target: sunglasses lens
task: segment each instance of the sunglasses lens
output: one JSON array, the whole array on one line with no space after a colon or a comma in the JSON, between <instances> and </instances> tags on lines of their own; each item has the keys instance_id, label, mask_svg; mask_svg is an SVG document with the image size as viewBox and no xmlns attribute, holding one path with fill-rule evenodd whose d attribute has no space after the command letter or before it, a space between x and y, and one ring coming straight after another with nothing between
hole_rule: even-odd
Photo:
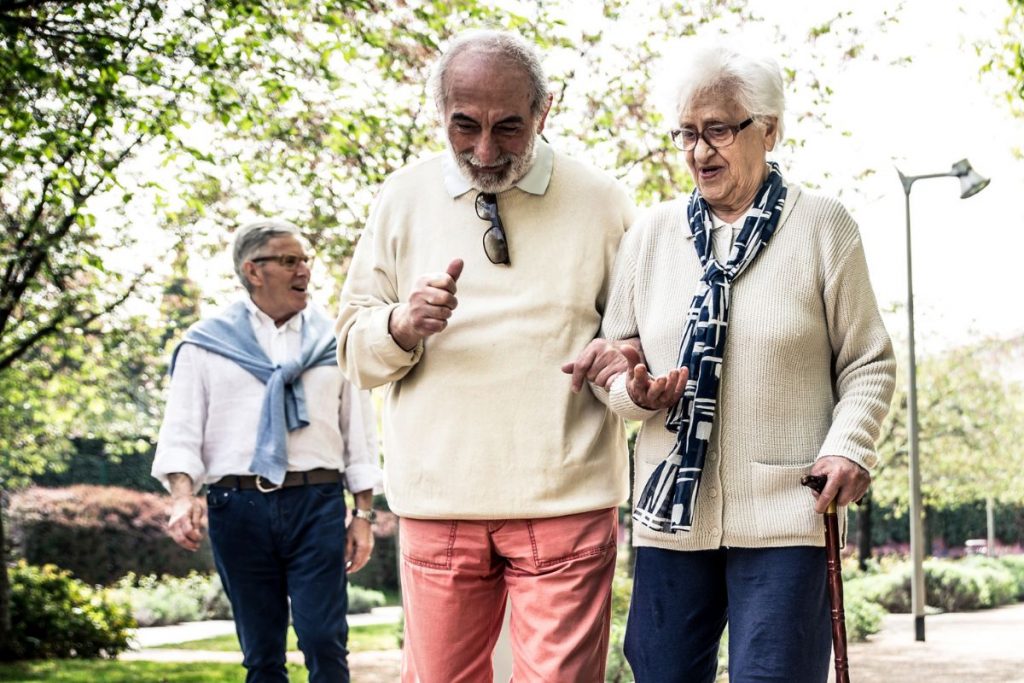
<instances>
[{"instance_id":1,"label":"sunglasses lens","mask_svg":"<svg viewBox=\"0 0 1024 683\"><path fill-rule=\"evenodd\" d=\"M493 225L484 235L483 241L486 254L491 262L495 264L505 264L509 263L508 246L502 231Z\"/></svg>"}]
</instances>

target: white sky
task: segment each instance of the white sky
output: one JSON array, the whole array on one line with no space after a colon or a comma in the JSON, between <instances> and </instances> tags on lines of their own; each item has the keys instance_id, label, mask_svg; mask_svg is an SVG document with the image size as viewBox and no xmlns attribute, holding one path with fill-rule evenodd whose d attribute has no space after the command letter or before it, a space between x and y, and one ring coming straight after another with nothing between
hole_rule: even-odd
<instances>
[{"instance_id":1,"label":"white sky","mask_svg":"<svg viewBox=\"0 0 1024 683\"><path fill-rule=\"evenodd\" d=\"M973 46L978 40L992 40L1009 11L1005 0L976 0L966 4L944 0L907 0L898 21L885 32L864 38L868 50L888 57L912 56L910 65L892 67L887 60L853 60L828 78L835 92L828 114L836 129L850 130L850 138L808 135L808 145L793 161L795 176L817 181L825 170L836 174L835 183L850 184L842 169L852 173L869 166L878 172L854 183L857 191L822 183L831 192L838 193L859 222L880 306L906 301L904 194L895 167L910 176L947 172L954 162L967 157L977 171L993 181L984 191L961 201L959 179L941 178L916 181L911 192L917 343L926 350L969 341L973 335L1005 337L1024 333L1024 309L1018 301L1024 293L1024 205L1024 163L1019 159L1024 140L1024 120L1012 116L1001 98L1007 90L1006 79L994 75L979 82L979 70L989 54L978 56ZM770 16L784 6L795 22L822 19L844 2L784 3L754 1ZM867 0L855 4L855 14L880 14L891 2ZM894 336L906 338L905 311L886 320Z\"/></svg>"}]
</instances>

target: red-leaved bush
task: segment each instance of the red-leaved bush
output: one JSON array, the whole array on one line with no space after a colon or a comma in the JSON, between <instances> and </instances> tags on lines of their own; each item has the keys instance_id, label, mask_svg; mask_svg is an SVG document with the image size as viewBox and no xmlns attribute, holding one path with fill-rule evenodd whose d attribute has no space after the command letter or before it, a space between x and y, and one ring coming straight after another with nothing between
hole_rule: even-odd
<instances>
[{"instance_id":1,"label":"red-leaved bush","mask_svg":"<svg viewBox=\"0 0 1024 683\"><path fill-rule=\"evenodd\" d=\"M180 548L164 533L170 500L167 496L116 487L78 485L65 488L33 487L11 495L8 513L11 540L16 555L34 565L53 564L71 571L77 578L92 584L111 584L130 571L140 574L167 574L183 576L193 569L202 572L212 571L213 564L207 541L196 554Z\"/></svg>"}]
</instances>

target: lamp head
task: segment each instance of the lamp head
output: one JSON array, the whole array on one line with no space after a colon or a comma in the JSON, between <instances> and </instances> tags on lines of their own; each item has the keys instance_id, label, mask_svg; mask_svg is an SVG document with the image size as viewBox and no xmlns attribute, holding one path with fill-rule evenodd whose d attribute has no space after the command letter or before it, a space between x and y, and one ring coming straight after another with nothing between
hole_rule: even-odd
<instances>
[{"instance_id":1,"label":"lamp head","mask_svg":"<svg viewBox=\"0 0 1024 683\"><path fill-rule=\"evenodd\" d=\"M966 159L963 159L954 164L952 168L951 174L960 178L961 184L961 198L965 199L978 193L990 183L990 179L984 178L974 170Z\"/></svg>"}]
</instances>

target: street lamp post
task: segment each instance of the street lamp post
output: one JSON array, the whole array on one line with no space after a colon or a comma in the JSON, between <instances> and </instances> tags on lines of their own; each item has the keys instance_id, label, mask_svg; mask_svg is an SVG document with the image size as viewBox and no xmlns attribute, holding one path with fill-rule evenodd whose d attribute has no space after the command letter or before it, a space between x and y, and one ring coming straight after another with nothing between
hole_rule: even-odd
<instances>
[{"instance_id":1,"label":"street lamp post","mask_svg":"<svg viewBox=\"0 0 1024 683\"><path fill-rule=\"evenodd\" d=\"M968 198L985 188L991 182L973 170L967 160L963 159L953 165L949 172L914 176L906 176L897 169L905 194L906 220L907 298L908 328L908 436L909 476L911 493L910 500L910 539L913 570L911 585L911 598L915 629L915 640L925 641L923 551L923 521L921 497L921 483L918 448L918 426L912 265L911 238L910 199L911 187L916 180L941 177L958 177L961 181L961 199Z\"/></svg>"}]
</instances>

